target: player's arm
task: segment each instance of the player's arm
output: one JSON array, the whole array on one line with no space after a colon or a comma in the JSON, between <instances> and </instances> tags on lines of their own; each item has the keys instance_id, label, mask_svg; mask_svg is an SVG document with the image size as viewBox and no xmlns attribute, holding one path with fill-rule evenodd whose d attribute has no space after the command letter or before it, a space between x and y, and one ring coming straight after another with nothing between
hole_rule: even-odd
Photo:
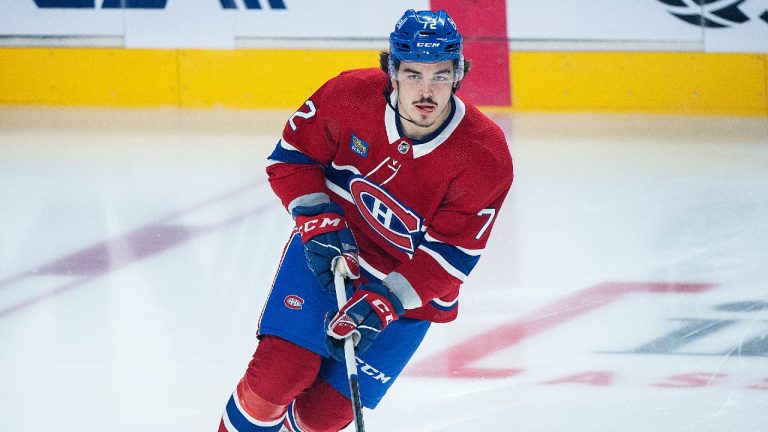
<instances>
[{"instance_id":1,"label":"player's arm","mask_svg":"<svg viewBox=\"0 0 768 432\"><path fill-rule=\"evenodd\" d=\"M282 135L269 159L269 165L267 169L270 185L288 211L292 213L295 206L310 206L328 202L328 188L325 181L325 170L335 158L338 152L344 125L354 122L360 106L364 103L360 98L350 96L364 91L370 93L368 82L350 73L344 72L325 83L290 116L284 127Z\"/></svg>"},{"instance_id":2,"label":"player's arm","mask_svg":"<svg viewBox=\"0 0 768 432\"><path fill-rule=\"evenodd\" d=\"M281 138L269 158L267 173L271 187L294 219L304 245L308 268L313 272L321 286L330 291L334 289L332 269L337 260L342 260L348 278L359 278L359 268L357 262L357 246L353 235L344 217L344 210L337 204L330 201L325 180L325 168L333 159L337 150L338 139L327 125L333 122L335 99L332 92L336 82L331 80L315 92L287 121Z\"/></svg>"},{"instance_id":3,"label":"player's arm","mask_svg":"<svg viewBox=\"0 0 768 432\"><path fill-rule=\"evenodd\" d=\"M454 181L448 195L430 223L423 240L410 260L397 267L383 281L401 300L405 309L415 309L434 299L438 299L456 291L476 266L483 252L513 178L511 160L504 159L497 161L488 158L476 167L467 171Z\"/></svg>"},{"instance_id":4,"label":"player's arm","mask_svg":"<svg viewBox=\"0 0 768 432\"><path fill-rule=\"evenodd\" d=\"M327 126L332 119L334 110L333 79L321 87L289 118L285 125L282 136L268 160L267 175L272 188L290 214L298 206L313 206L329 202L325 180L325 166L329 165L336 153L338 139Z\"/></svg>"}]
</instances>

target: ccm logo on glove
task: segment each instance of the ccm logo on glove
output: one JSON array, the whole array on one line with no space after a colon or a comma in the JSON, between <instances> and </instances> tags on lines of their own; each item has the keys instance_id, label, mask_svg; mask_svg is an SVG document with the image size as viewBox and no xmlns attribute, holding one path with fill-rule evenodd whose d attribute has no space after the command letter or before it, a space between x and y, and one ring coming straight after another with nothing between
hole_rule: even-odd
<instances>
[{"instance_id":1,"label":"ccm logo on glove","mask_svg":"<svg viewBox=\"0 0 768 432\"><path fill-rule=\"evenodd\" d=\"M333 316L328 316L326 320L327 335L326 344L330 355L338 360L343 361L344 357L343 348L343 339L351 337L357 348L358 353L363 353L383 330L405 312L400 300L385 285L378 283L369 283L361 286L341 309Z\"/></svg>"},{"instance_id":2,"label":"ccm logo on glove","mask_svg":"<svg viewBox=\"0 0 768 432\"><path fill-rule=\"evenodd\" d=\"M299 231L302 237L302 241L305 243L314 236L338 230L347 227L346 223L340 216L327 213L309 217L299 216L296 220Z\"/></svg>"},{"instance_id":3,"label":"ccm logo on glove","mask_svg":"<svg viewBox=\"0 0 768 432\"><path fill-rule=\"evenodd\" d=\"M343 210L339 205L332 202L311 206L296 206L292 211L301 240L304 245L308 266L322 287L329 292L335 292L333 270L337 269L346 279L355 279L359 277L360 271L357 255L358 250L354 236L343 215ZM351 289L351 281L347 283Z\"/></svg>"},{"instance_id":4,"label":"ccm logo on glove","mask_svg":"<svg viewBox=\"0 0 768 432\"><path fill-rule=\"evenodd\" d=\"M376 308L380 313L378 314L380 318L385 323L384 327L396 319L396 317L393 313L391 309L387 304L387 303L378 298L376 298L370 302L372 306Z\"/></svg>"}]
</instances>

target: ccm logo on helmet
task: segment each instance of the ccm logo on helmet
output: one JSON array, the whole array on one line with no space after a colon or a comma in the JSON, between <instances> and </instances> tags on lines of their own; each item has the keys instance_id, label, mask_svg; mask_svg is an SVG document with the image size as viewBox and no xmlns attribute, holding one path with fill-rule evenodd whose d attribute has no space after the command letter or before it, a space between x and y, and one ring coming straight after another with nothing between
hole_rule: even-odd
<instances>
[{"instance_id":1,"label":"ccm logo on helmet","mask_svg":"<svg viewBox=\"0 0 768 432\"><path fill-rule=\"evenodd\" d=\"M416 240L421 234L422 221L420 217L403 205L383 189L369 182L363 178L356 178L350 181L350 192L361 215L375 231L390 243L399 249L411 254L415 251Z\"/></svg>"},{"instance_id":2,"label":"ccm logo on helmet","mask_svg":"<svg viewBox=\"0 0 768 432\"><path fill-rule=\"evenodd\" d=\"M436 48L440 46L440 43L434 43L422 42L418 42L420 43L416 43L417 48L418 47L431 48Z\"/></svg>"}]
</instances>

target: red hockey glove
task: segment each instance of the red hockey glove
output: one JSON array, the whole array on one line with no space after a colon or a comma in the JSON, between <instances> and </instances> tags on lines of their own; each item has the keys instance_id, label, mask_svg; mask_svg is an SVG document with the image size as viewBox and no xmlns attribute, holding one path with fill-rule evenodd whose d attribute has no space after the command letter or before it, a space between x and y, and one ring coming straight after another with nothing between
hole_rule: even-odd
<instances>
[{"instance_id":1,"label":"red hockey glove","mask_svg":"<svg viewBox=\"0 0 768 432\"><path fill-rule=\"evenodd\" d=\"M299 206L293 209L292 213L304 244L308 266L315 276L322 287L331 293L335 291L333 270L337 261L341 260L344 265L338 267L342 270L342 275L349 279L358 279L360 272L358 261L358 248L352 232L349 228L343 214L343 209L336 203L330 202L312 206Z\"/></svg>"},{"instance_id":2,"label":"red hockey glove","mask_svg":"<svg viewBox=\"0 0 768 432\"><path fill-rule=\"evenodd\" d=\"M344 352L343 343L345 338L352 337L359 353L365 351L382 331L392 322L398 318L404 311L401 301L385 285L377 283L369 283L361 286L335 316L329 317L326 321L328 338L326 340L326 345L331 356L340 361L344 361Z\"/></svg>"}]
</instances>

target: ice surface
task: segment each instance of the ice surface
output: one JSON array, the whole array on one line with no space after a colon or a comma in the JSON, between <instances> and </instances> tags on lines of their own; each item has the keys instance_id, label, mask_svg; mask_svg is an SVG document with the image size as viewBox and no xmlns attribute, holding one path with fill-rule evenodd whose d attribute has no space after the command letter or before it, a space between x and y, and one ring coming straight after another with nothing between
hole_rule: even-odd
<instances>
[{"instance_id":1,"label":"ice surface","mask_svg":"<svg viewBox=\"0 0 768 432\"><path fill-rule=\"evenodd\" d=\"M485 254L462 290L460 318L454 323L434 326L412 363L377 410L364 412L368 431L510 431L739 432L768 430L768 123L762 118L562 114L495 114L494 118L506 132L515 162L516 179ZM263 168L289 112L0 108L0 431L212 431L257 342L253 334L282 247L292 223L266 184Z\"/></svg>"}]
</instances>

